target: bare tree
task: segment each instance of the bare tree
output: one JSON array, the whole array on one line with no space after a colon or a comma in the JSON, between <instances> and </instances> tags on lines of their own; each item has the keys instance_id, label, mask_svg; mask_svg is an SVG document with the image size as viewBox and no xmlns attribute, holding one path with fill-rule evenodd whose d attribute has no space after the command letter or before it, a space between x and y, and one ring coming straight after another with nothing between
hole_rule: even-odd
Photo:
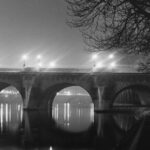
<instances>
[{"instance_id":1,"label":"bare tree","mask_svg":"<svg viewBox=\"0 0 150 150\"><path fill-rule=\"evenodd\" d=\"M137 71L143 73L150 73L150 57L149 56L147 57L146 58L139 61L137 65Z\"/></svg>"},{"instance_id":2,"label":"bare tree","mask_svg":"<svg viewBox=\"0 0 150 150\"><path fill-rule=\"evenodd\" d=\"M83 35L85 43L94 50L104 50L117 49L127 53L142 54L140 53L146 54L150 52L150 0L66 0L67 4L67 8L69 16L69 25L73 27L79 28Z\"/></svg>"}]
</instances>

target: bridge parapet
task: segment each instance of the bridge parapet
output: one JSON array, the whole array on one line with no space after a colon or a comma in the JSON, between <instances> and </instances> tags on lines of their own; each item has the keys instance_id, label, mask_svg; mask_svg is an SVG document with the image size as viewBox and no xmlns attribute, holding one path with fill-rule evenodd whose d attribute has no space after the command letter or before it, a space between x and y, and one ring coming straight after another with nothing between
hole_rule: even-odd
<instances>
[{"instance_id":1,"label":"bridge parapet","mask_svg":"<svg viewBox=\"0 0 150 150\"><path fill-rule=\"evenodd\" d=\"M0 80L1 84L0 89L7 86L8 85L12 85L16 87L21 93L23 95L24 107L28 108L30 104L31 93L39 93L44 95L47 90L51 90L49 92L55 93L64 88L68 86L79 86L83 88L89 92L92 97L97 97L96 93L100 94L99 95L99 100L103 100L106 101L112 97L114 93L124 88L124 87L136 84L145 85L150 86L150 74L142 73L98 73L91 73L93 74L86 72L52 72L23 72L19 71L21 72L0 72ZM32 101L32 107L37 102L37 98L35 101ZM34 96L39 94L33 94L33 98ZM39 97L40 101L43 101L40 99Z\"/></svg>"},{"instance_id":2,"label":"bridge parapet","mask_svg":"<svg viewBox=\"0 0 150 150\"><path fill-rule=\"evenodd\" d=\"M150 82L150 73L110 73L104 72L102 73L94 73L93 75L97 77L97 79L102 80L103 80L103 82L107 80L111 79L111 80L116 82L117 81L132 82Z\"/></svg>"}]
</instances>

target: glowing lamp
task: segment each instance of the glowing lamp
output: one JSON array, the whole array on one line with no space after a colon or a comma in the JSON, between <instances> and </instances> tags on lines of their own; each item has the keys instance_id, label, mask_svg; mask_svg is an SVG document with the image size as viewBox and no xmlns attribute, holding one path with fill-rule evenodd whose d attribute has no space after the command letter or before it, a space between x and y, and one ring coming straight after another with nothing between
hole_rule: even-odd
<instances>
[{"instance_id":1,"label":"glowing lamp","mask_svg":"<svg viewBox=\"0 0 150 150\"><path fill-rule=\"evenodd\" d=\"M111 54L107 57L110 59L114 58L114 54Z\"/></svg>"},{"instance_id":2,"label":"glowing lamp","mask_svg":"<svg viewBox=\"0 0 150 150\"><path fill-rule=\"evenodd\" d=\"M36 59L37 58L39 61L41 59L41 55L37 55Z\"/></svg>"},{"instance_id":3,"label":"glowing lamp","mask_svg":"<svg viewBox=\"0 0 150 150\"><path fill-rule=\"evenodd\" d=\"M110 68L115 68L116 66L116 62L112 62L111 64L110 62Z\"/></svg>"},{"instance_id":4,"label":"glowing lamp","mask_svg":"<svg viewBox=\"0 0 150 150\"><path fill-rule=\"evenodd\" d=\"M38 63L38 67L42 67L42 63L40 63L42 62Z\"/></svg>"},{"instance_id":5,"label":"glowing lamp","mask_svg":"<svg viewBox=\"0 0 150 150\"><path fill-rule=\"evenodd\" d=\"M24 54L22 57L23 60L27 60L28 59L28 55Z\"/></svg>"},{"instance_id":6,"label":"glowing lamp","mask_svg":"<svg viewBox=\"0 0 150 150\"><path fill-rule=\"evenodd\" d=\"M52 68L56 66L55 62L51 62L48 64L50 65L48 66Z\"/></svg>"},{"instance_id":7,"label":"glowing lamp","mask_svg":"<svg viewBox=\"0 0 150 150\"><path fill-rule=\"evenodd\" d=\"M100 68L104 67L104 64L102 62L98 62L95 67L96 68Z\"/></svg>"},{"instance_id":8,"label":"glowing lamp","mask_svg":"<svg viewBox=\"0 0 150 150\"><path fill-rule=\"evenodd\" d=\"M98 58L98 54L93 54L92 56L92 60L96 60Z\"/></svg>"}]
</instances>

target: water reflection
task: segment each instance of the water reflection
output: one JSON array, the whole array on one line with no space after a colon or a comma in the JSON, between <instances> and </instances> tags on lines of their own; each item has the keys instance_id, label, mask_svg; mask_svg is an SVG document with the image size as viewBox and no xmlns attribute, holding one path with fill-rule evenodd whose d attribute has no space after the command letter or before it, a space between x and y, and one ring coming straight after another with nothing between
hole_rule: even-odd
<instances>
[{"instance_id":1,"label":"water reflection","mask_svg":"<svg viewBox=\"0 0 150 150\"><path fill-rule=\"evenodd\" d=\"M22 104L11 104L6 102L0 104L0 149L5 149L7 146L7 149L37 149L52 150L59 149L90 150L96 150L103 149L107 150L111 149L116 150L130 150L128 149L140 150L140 149L144 150L146 146L150 148L149 140L150 138L150 108L137 108L133 110L129 113L125 112L117 113L98 113L94 114L94 105L90 101L87 105L78 97L69 97L67 100L63 97L65 100L60 103L54 103L52 111L52 117L48 112L42 111L23 111ZM88 97L84 97L85 100Z\"/></svg>"},{"instance_id":2,"label":"water reflection","mask_svg":"<svg viewBox=\"0 0 150 150\"><path fill-rule=\"evenodd\" d=\"M0 108L0 123L2 126L1 135L5 135L5 143L3 139L3 144L5 145L11 141L17 149L20 146L25 149L33 149L38 148L51 150L56 149L67 149L65 148L74 149L82 149L86 150L89 149L93 150L100 149L112 149L116 150L119 149L123 149L122 147L126 145L126 150L132 145L136 145L136 142L132 139L139 139L140 135L142 135L146 126L149 132L150 130L146 125L148 122L143 123L143 117L137 117L137 113L123 114L118 113L116 114L107 113L107 114L102 113L94 115L94 123L92 118L91 120L91 116L93 116L93 106L88 108L75 108L70 105L66 104L61 106L57 105L53 108L53 113L54 121L47 112L34 111L32 112L22 112L22 106L11 106L7 104L3 104ZM67 115L61 114L64 111ZM2 143L0 135L0 143ZM69 117L67 114L69 111ZM66 124L69 123L69 126ZM77 128L81 128L80 130ZM75 124L75 126L72 125Z\"/></svg>"},{"instance_id":3,"label":"water reflection","mask_svg":"<svg viewBox=\"0 0 150 150\"><path fill-rule=\"evenodd\" d=\"M0 104L0 130L1 128L0 132L1 134L6 131L14 131L14 133L16 129L17 130L20 124L23 120L23 112L22 105L18 104L9 104L5 103L7 104Z\"/></svg>"},{"instance_id":4,"label":"water reflection","mask_svg":"<svg viewBox=\"0 0 150 150\"><path fill-rule=\"evenodd\" d=\"M116 114L115 116L114 114L114 119L116 123L116 124L121 130L126 131L130 130L138 120L137 119L135 115L136 114Z\"/></svg>"},{"instance_id":5,"label":"water reflection","mask_svg":"<svg viewBox=\"0 0 150 150\"><path fill-rule=\"evenodd\" d=\"M66 102L62 104L57 104L53 105L52 114L53 119L55 120L58 126L68 131L73 132L79 132L87 130L93 123L94 121L94 106L91 102L91 104L89 104L89 107L83 108L79 105L81 104L75 105L74 105L68 102Z\"/></svg>"}]
</instances>

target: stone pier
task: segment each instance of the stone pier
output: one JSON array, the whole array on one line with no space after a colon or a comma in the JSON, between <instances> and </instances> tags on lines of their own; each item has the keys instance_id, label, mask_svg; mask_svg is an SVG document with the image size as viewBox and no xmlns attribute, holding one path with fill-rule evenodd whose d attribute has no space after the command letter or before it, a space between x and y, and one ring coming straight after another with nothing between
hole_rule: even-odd
<instances>
[{"instance_id":1,"label":"stone pier","mask_svg":"<svg viewBox=\"0 0 150 150\"><path fill-rule=\"evenodd\" d=\"M23 108L26 109L30 109L29 106L30 97L31 93L31 89L32 89L35 78L35 75L29 75L31 76L27 75L28 76L24 75L22 79L24 92L23 103Z\"/></svg>"}]
</instances>

